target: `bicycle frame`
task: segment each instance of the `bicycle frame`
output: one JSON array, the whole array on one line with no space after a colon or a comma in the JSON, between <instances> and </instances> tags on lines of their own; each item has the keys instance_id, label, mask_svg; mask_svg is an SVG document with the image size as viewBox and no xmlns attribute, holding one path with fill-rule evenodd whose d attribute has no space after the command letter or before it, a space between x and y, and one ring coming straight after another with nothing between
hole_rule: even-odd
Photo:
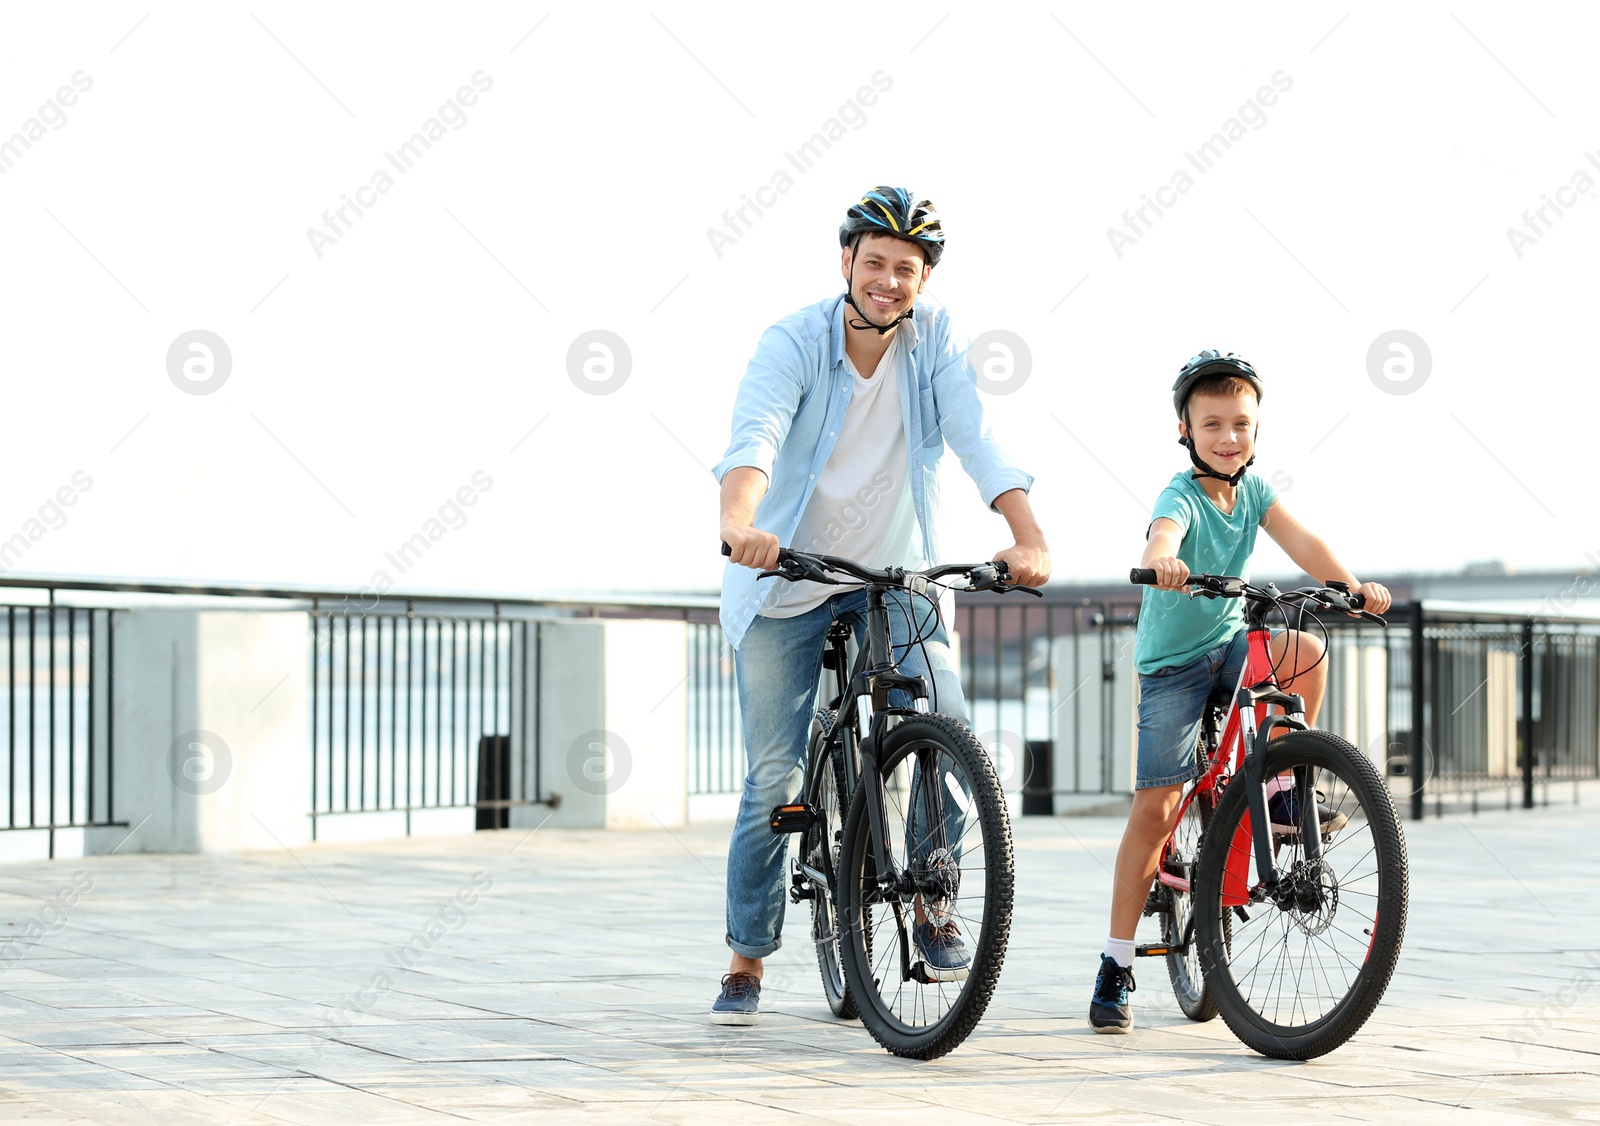
<instances>
[{"instance_id":1,"label":"bicycle frame","mask_svg":"<svg viewBox=\"0 0 1600 1126\"><path fill-rule=\"evenodd\" d=\"M1303 697L1280 690L1268 647L1270 629L1252 612L1247 619L1247 653L1212 761L1180 803L1172 831L1165 842L1156 875L1160 883L1185 893L1191 890L1191 879L1169 871L1167 863L1175 848L1177 827L1191 802L1202 792L1218 793L1242 773L1248 784L1248 812L1241 818L1224 876L1222 905L1238 908L1269 896L1279 883L1266 807L1264 767L1266 744L1275 729L1307 730ZM1310 814L1309 824L1301 826L1309 862L1320 857L1320 829L1316 829L1315 800L1303 796L1297 808ZM1260 879L1254 888L1250 881L1249 865L1253 856ZM1268 715L1271 705L1283 708L1283 714ZM1296 779L1295 786L1310 786L1309 779Z\"/></svg>"},{"instance_id":2,"label":"bicycle frame","mask_svg":"<svg viewBox=\"0 0 1600 1126\"><path fill-rule=\"evenodd\" d=\"M820 744L818 754L827 754L836 740L842 744L846 792L853 794L863 778L867 780L868 813L874 828L872 836L875 867L881 884L892 887L897 878L888 839L884 786L878 752L890 716L927 713L929 692L923 677L900 675L892 659L889 612L883 587L867 586L866 637L848 674L848 643L854 631L854 618L836 620L828 631L822 666L833 671L836 691L831 705L838 715L832 735ZM889 693L897 689L910 693L914 705L910 708L889 705ZM814 884L832 889L826 875L803 864L802 869ZM820 761L807 762L807 783L820 772Z\"/></svg>"}]
</instances>

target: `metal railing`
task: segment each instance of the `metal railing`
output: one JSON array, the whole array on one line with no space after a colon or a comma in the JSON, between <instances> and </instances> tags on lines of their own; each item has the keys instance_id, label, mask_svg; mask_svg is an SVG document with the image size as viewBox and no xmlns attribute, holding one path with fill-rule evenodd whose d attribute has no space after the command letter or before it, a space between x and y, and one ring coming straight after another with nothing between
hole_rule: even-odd
<instances>
[{"instance_id":1,"label":"metal railing","mask_svg":"<svg viewBox=\"0 0 1600 1126\"><path fill-rule=\"evenodd\" d=\"M689 794L698 795L737 793L741 789L745 772L745 757L733 660L735 655L717 621L687 623Z\"/></svg>"},{"instance_id":2,"label":"metal railing","mask_svg":"<svg viewBox=\"0 0 1600 1126\"><path fill-rule=\"evenodd\" d=\"M538 754L538 707L525 706L539 666L540 623L534 621L448 615L318 612L311 614L311 812L314 838L317 818L333 814L385 811L404 812L408 831L414 811L476 807L481 827L502 827L512 805L532 804L542 792Z\"/></svg>"},{"instance_id":3,"label":"metal railing","mask_svg":"<svg viewBox=\"0 0 1600 1126\"><path fill-rule=\"evenodd\" d=\"M113 631L109 609L56 605L53 598L47 605L6 605L0 608L0 641L6 648L4 714L7 726L4 774L0 778L0 830L50 830L50 855L54 855L54 830L119 824L114 818L113 738L110 720Z\"/></svg>"},{"instance_id":4,"label":"metal railing","mask_svg":"<svg viewBox=\"0 0 1600 1126\"><path fill-rule=\"evenodd\" d=\"M541 802L539 674L544 616L675 618L687 625L689 794L738 793L746 769L733 663L710 598L583 600L389 597L358 610L346 594L305 590L109 582L61 582L4 576L0 586L36 589L49 603L0 606L6 657L6 757L0 781L0 830L117 826L113 772L114 610L102 606L58 605L57 590L296 600L309 612L311 815L398 811L430 810L476 808L481 826L504 825L510 806ZM1329 617L1329 686L1320 725L1345 736L1373 757L1413 816L1492 795L1527 806L1550 800L1553 786L1600 777L1600 620L1499 614L1410 602L1393 608L1388 629ZM1066 602L1058 595L1042 603L1002 602L994 596L959 596L953 623L972 726L999 759L1003 782L1023 792L1024 811L1044 811L1056 795L1122 793L1130 786L1136 686L1131 657L1139 603L1115 598Z\"/></svg>"},{"instance_id":5,"label":"metal railing","mask_svg":"<svg viewBox=\"0 0 1600 1126\"><path fill-rule=\"evenodd\" d=\"M1552 786L1565 782L1575 783L1600 776L1600 623L1455 611L1436 612L1414 605L1406 613L1409 654L1407 689L1414 685L1413 670L1420 673L1420 690L1409 696L1409 730L1399 736L1409 761L1411 814L1423 817L1429 797L1440 814L1447 799L1479 807L1485 794L1500 791L1507 809L1518 799L1525 809L1550 800ZM1412 742L1408 732L1421 730L1422 739Z\"/></svg>"},{"instance_id":6,"label":"metal railing","mask_svg":"<svg viewBox=\"0 0 1600 1126\"><path fill-rule=\"evenodd\" d=\"M1408 603L1391 609L1388 628L1329 615L1328 688L1318 726L1341 735L1370 754L1414 819L1422 817L1429 799L1440 813L1448 803L1478 805L1488 793L1501 793L1505 804L1549 802L1553 785L1600 777L1600 622L1510 615ZM998 759L1003 782L1013 755L1026 812L1048 812L1054 795L1126 792L1131 782L1136 696L1131 654L1139 603L1121 601L1020 605L982 596L958 599L955 624L960 640L963 683L975 731Z\"/></svg>"}]
</instances>

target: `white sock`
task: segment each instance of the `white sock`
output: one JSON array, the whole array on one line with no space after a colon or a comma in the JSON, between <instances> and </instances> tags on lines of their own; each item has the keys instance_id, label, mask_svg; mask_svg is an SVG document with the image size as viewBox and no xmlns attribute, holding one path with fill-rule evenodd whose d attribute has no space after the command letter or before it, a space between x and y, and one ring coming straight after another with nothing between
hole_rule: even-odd
<instances>
[{"instance_id":1,"label":"white sock","mask_svg":"<svg viewBox=\"0 0 1600 1126\"><path fill-rule=\"evenodd\" d=\"M1123 939L1108 937L1102 956L1111 957L1118 965L1124 968L1128 968L1132 966L1135 955L1135 942L1133 938Z\"/></svg>"}]
</instances>

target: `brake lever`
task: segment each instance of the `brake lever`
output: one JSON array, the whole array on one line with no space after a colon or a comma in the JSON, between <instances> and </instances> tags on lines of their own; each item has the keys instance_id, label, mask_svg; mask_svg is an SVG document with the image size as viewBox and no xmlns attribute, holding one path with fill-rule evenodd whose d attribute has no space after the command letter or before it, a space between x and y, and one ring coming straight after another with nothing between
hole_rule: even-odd
<instances>
[{"instance_id":1,"label":"brake lever","mask_svg":"<svg viewBox=\"0 0 1600 1126\"><path fill-rule=\"evenodd\" d=\"M998 584L995 589L1000 593L1008 593L1014 591L1021 591L1042 598L1044 595L1042 590L1018 584L1013 585L1003 584Z\"/></svg>"}]
</instances>

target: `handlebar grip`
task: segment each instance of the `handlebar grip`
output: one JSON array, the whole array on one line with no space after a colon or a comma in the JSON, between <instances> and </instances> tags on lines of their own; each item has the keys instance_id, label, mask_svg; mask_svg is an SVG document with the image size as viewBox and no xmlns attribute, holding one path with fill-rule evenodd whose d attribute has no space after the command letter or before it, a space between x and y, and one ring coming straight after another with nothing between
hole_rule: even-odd
<instances>
[{"instance_id":1,"label":"handlebar grip","mask_svg":"<svg viewBox=\"0 0 1600 1126\"><path fill-rule=\"evenodd\" d=\"M1135 568L1130 569L1129 578L1130 583L1138 585L1156 585L1159 581L1156 571L1152 568Z\"/></svg>"},{"instance_id":2,"label":"handlebar grip","mask_svg":"<svg viewBox=\"0 0 1600 1126\"><path fill-rule=\"evenodd\" d=\"M1367 600L1363 594L1357 592L1353 592L1346 596L1348 601L1352 609L1359 610L1364 608Z\"/></svg>"},{"instance_id":3,"label":"handlebar grip","mask_svg":"<svg viewBox=\"0 0 1600 1126\"><path fill-rule=\"evenodd\" d=\"M723 541L721 544L721 554L726 557L731 557L732 552L731 547L727 542Z\"/></svg>"}]
</instances>

